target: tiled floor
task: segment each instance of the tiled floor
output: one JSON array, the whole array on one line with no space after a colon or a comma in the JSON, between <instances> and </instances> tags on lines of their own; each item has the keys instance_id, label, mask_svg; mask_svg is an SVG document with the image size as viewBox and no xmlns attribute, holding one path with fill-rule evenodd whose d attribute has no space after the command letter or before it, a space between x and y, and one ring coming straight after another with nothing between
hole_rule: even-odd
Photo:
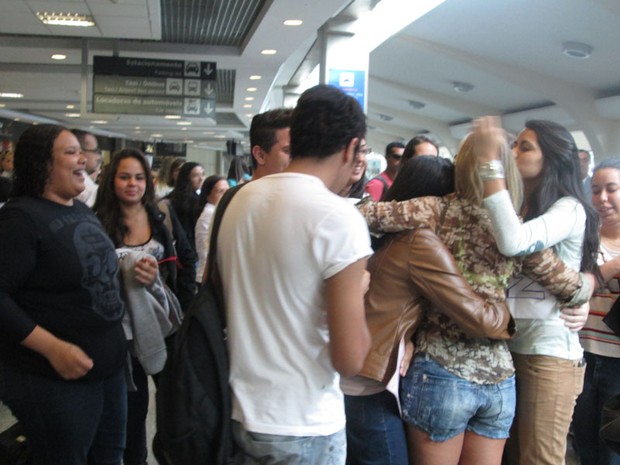
<instances>
[{"instance_id":1,"label":"tiled floor","mask_svg":"<svg viewBox=\"0 0 620 465\"><path fill-rule=\"evenodd\" d=\"M149 413L147 419L147 428L149 452L149 463L152 465L158 464L151 453L150 447L155 429L154 389L153 385L151 383L151 395ZM5 406L0 403L0 431L3 431L14 423L15 421L10 412ZM566 459L566 465L579 465L579 461L569 444Z\"/></svg>"}]
</instances>

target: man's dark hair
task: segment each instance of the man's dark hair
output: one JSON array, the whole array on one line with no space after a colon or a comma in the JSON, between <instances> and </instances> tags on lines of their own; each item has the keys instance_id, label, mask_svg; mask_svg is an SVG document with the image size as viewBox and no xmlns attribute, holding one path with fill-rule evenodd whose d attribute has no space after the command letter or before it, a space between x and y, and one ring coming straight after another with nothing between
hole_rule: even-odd
<instances>
[{"instance_id":1,"label":"man's dark hair","mask_svg":"<svg viewBox=\"0 0 620 465\"><path fill-rule=\"evenodd\" d=\"M353 138L364 138L366 133L366 118L358 101L335 87L324 85L318 85L305 91L300 97L292 115L290 135L291 139L291 159L307 157L326 158L346 148Z\"/></svg>"},{"instance_id":2,"label":"man's dark hair","mask_svg":"<svg viewBox=\"0 0 620 465\"><path fill-rule=\"evenodd\" d=\"M390 156L392 154L392 150L395 148L399 148L405 149L405 145L401 142L399 141L395 141L390 143L386 146L385 153L386 158Z\"/></svg>"},{"instance_id":3,"label":"man's dark hair","mask_svg":"<svg viewBox=\"0 0 620 465\"><path fill-rule=\"evenodd\" d=\"M292 109L281 108L268 111L254 116L251 123L250 130L250 144L252 148L257 145L268 153L276 142L276 130L289 128L291 124ZM257 161L251 156L253 168L257 168Z\"/></svg>"},{"instance_id":4,"label":"man's dark hair","mask_svg":"<svg viewBox=\"0 0 620 465\"><path fill-rule=\"evenodd\" d=\"M96 137L94 134L88 131L83 130L79 129L71 129L71 132L75 135L79 142L82 147L83 147L85 137L88 135L93 135L91 136Z\"/></svg>"}]
</instances>

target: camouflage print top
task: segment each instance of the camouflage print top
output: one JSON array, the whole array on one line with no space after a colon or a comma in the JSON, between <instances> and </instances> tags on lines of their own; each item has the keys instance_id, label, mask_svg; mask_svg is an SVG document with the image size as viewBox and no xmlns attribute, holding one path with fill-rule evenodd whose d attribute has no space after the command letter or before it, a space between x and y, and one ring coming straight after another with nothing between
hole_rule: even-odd
<instances>
[{"instance_id":1,"label":"camouflage print top","mask_svg":"<svg viewBox=\"0 0 620 465\"><path fill-rule=\"evenodd\" d=\"M484 208L452 194L444 197L423 197L401 202L362 203L359 208L372 232L395 232L425 226L431 228L444 242L455 258L461 272L476 292L490 301L504 301L506 288L510 277L521 270L521 259L517 257L504 257L498 250L491 232L491 222ZM511 355L505 342L466 336L457 325L440 313L430 311L427 319L418 332L416 350L427 353L450 372L467 380L481 384L498 383L510 376L514 371ZM578 273L566 268L551 250L528 257L528 275L545 286L561 300L568 301L583 285Z\"/></svg>"}]
</instances>

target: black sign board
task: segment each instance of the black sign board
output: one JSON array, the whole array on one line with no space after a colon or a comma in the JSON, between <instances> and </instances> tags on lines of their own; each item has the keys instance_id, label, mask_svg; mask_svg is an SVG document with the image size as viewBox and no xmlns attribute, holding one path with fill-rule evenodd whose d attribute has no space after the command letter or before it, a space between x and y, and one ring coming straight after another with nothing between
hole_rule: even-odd
<instances>
[{"instance_id":1,"label":"black sign board","mask_svg":"<svg viewBox=\"0 0 620 465\"><path fill-rule=\"evenodd\" d=\"M215 88L216 70L216 63L212 62L146 59L142 58L95 56L93 63L94 76L93 89L93 112L98 113L111 113L165 115L176 115L213 118L215 114L216 92Z\"/></svg>"}]
</instances>

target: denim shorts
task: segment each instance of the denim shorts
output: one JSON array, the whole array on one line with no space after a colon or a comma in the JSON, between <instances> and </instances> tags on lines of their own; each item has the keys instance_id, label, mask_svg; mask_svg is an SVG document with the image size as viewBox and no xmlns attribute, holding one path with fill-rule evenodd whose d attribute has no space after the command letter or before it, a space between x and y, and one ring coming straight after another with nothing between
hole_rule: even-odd
<instances>
[{"instance_id":1,"label":"denim shorts","mask_svg":"<svg viewBox=\"0 0 620 465\"><path fill-rule=\"evenodd\" d=\"M516 398L514 375L498 384L479 384L468 381L449 372L425 354L418 354L407 374L401 381L401 399L403 419L428 434L432 441L441 442L458 435L466 430L491 439L507 439L514 418Z\"/></svg>"}]
</instances>

